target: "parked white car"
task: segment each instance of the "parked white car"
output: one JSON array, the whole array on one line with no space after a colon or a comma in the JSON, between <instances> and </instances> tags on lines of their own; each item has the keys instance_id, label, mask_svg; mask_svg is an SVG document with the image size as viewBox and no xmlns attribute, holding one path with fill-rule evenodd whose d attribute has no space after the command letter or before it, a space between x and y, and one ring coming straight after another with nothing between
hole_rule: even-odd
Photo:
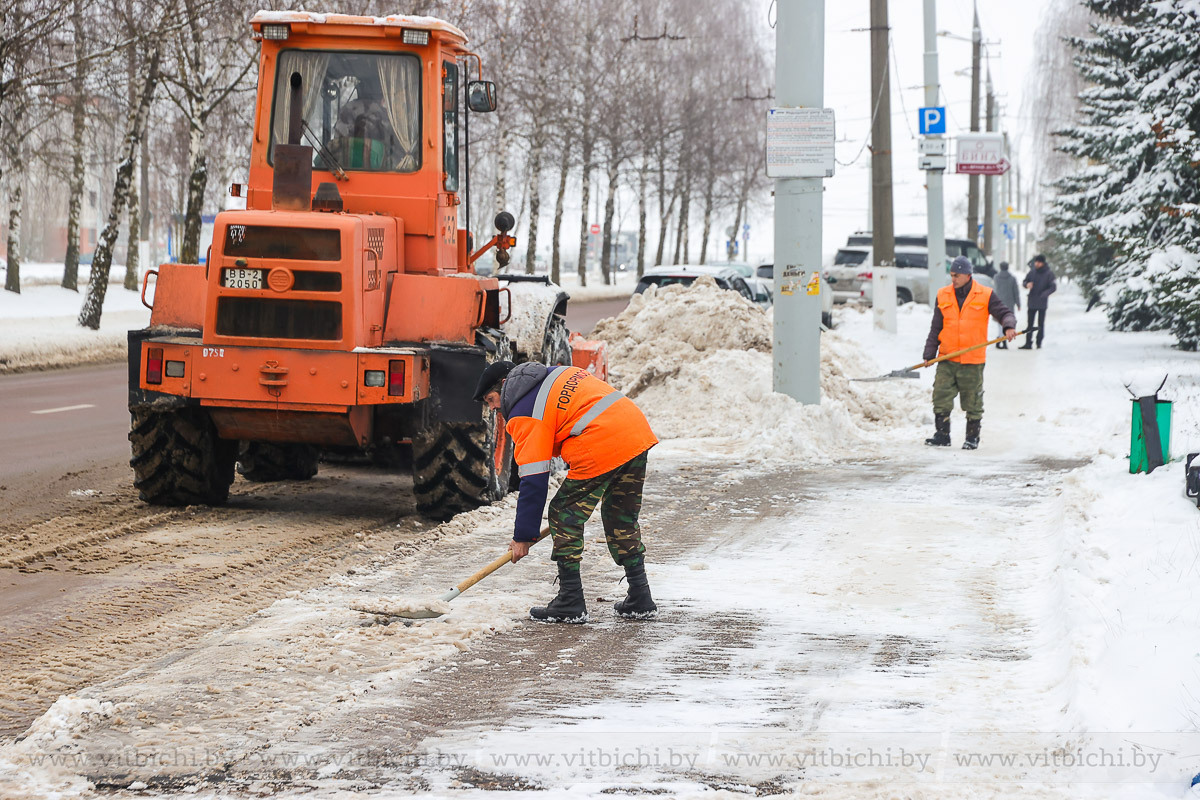
<instances>
[{"instance_id":1,"label":"parked white car","mask_svg":"<svg viewBox=\"0 0 1200 800\"><path fill-rule=\"evenodd\" d=\"M929 280L927 264L927 254L921 254L921 258L913 258L911 253L904 260L907 264L901 264L901 255L897 250L896 289L898 306L910 302L925 304L929 303ZM860 292L860 298L868 304L873 304L873 270L868 270ZM992 288L994 284L992 278L985 274L975 273L971 277L982 285ZM946 267L947 277L945 283L949 283L949 268L951 259L947 258Z\"/></svg>"},{"instance_id":2,"label":"parked white car","mask_svg":"<svg viewBox=\"0 0 1200 800\"><path fill-rule=\"evenodd\" d=\"M825 278L832 288L835 302L852 302L862 298L864 287L870 285L874 261L872 246L847 246L838 250L831 265L825 269ZM897 246L894 251L897 270L897 302L901 304L914 301L927 302L927 277L922 286L912 279L917 271L927 271L928 253L927 248L914 246ZM902 283L900 275L906 276Z\"/></svg>"}]
</instances>

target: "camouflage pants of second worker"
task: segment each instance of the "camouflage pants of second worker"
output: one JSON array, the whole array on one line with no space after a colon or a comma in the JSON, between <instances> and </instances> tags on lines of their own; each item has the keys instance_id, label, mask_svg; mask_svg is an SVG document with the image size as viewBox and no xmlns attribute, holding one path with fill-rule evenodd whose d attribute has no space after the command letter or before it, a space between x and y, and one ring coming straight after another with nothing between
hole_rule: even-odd
<instances>
[{"instance_id":1,"label":"camouflage pants of second worker","mask_svg":"<svg viewBox=\"0 0 1200 800\"><path fill-rule=\"evenodd\" d=\"M960 405L968 420L980 420L983 414L983 376L984 364L963 364L951 361L938 362L935 376L932 397L934 415L949 415L953 410L955 396L959 397Z\"/></svg>"},{"instance_id":2,"label":"camouflage pants of second worker","mask_svg":"<svg viewBox=\"0 0 1200 800\"><path fill-rule=\"evenodd\" d=\"M582 556L584 527L599 503L608 548L613 560L620 566L634 566L642 562L644 550L638 521L646 472L647 454L642 453L614 470L593 478L580 480L566 479L550 503L548 520L553 539L552 560L577 570Z\"/></svg>"}]
</instances>

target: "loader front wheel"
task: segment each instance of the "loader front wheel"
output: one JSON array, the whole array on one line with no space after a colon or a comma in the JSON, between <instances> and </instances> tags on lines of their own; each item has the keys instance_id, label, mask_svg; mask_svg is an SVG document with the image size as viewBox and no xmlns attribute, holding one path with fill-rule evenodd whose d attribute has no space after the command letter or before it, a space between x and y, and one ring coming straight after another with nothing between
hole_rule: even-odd
<instances>
[{"instance_id":1,"label":"loader front wheel","mask_svg":"<svg viewBox=\"0 0 1200 800\"><path fill-rule=\"evenodd\" d=\"M550 367L572 365L572 353L565 318L555 313L550 319L544 334L542 359L545 365Z\"/></svg>"},{"instance_id":2,"label":"loader front wheel","mask_svg":"<svg viewBox=\"0 0 1200 800\"><path fill-rule=\"evenodd\" d=\"M179 506L190 505L223 505L234 478L234 466L237 456L237 442L219 438L215 427L206 413L197 409L184 408L167 411L133 410L131 414L131 430L129 436L132 454L130 463L135 473L134 483L142 500L153 505Z\"/></svg>"},{"instance_id":3,"label":"loader front wheel","mask_svg":"<svg viewBox=\"0 0 1200 800\"><path fill-rule=\"evenodd\" d=\"M463 511L468 511L501 499L508 493L513 466L513 443L503 428L503 419L498 412L488 409L483 423L437 423L413 438L413 480L418 512L430 519L444 521Z\"/></svg>"},{"instance_id":4,"label":"loader front wheel","mask_svg":"<svg viewBox=\"0 0 1200 800\"><path fill-rule=\"evenodd\" d=\"M318 472L319 449L313 445L288 443L284 444L248 441L244 443L239 454L237 471L248 480L255 482L267 482L287 480L308 480Z\"/></svg>"}]
</instances>

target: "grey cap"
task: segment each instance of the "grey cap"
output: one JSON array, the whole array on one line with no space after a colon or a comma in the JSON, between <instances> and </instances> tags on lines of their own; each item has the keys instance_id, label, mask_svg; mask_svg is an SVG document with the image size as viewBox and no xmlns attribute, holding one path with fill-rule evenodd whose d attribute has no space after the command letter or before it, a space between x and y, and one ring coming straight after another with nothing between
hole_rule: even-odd
<instances>
[{"instance_id":1,"label":"grey cap","mask_svg":"<svg viewBox=\"0 0 1200 800\"><path fill-rule=\"evenodd\" d=\"M972 265L969 259L965 256L959 255L953 259L950 269L951 274L959 274L972 275Z\"/></svg>"},{"instance_id":2,"label":"grey cap","mask_svg":"<svg viewBox=\"0 0 1200 800\"><path fill-rule=\"evenodd\" d=\"M482 372L478 381L473 399L480 402L493 390L499 391L499 386L516 365L510 361L498 361L488 365Z\"/></svg>"}]
</instances>

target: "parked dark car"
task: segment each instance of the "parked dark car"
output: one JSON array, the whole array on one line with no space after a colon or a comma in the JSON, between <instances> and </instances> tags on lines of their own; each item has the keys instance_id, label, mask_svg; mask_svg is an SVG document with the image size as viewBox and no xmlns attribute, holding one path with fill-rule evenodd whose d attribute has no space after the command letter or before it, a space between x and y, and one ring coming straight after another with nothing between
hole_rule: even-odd
<instances>
[{"instance_id":1,"label":"parked dark car","mask_svg":"<svg viewBox=\"0 0 1200 800\"><path fill-rule=\"evenodd\" d=\"M739 292L743 297L752 302L757 302L754 291L737 269L724 266L694 265L674 265L657 267L647 270L634 289L635 294L643 293L649 286L689 285L702 275L707 275L713 278L719 287Z\"/></svg>"}]
</instances>

